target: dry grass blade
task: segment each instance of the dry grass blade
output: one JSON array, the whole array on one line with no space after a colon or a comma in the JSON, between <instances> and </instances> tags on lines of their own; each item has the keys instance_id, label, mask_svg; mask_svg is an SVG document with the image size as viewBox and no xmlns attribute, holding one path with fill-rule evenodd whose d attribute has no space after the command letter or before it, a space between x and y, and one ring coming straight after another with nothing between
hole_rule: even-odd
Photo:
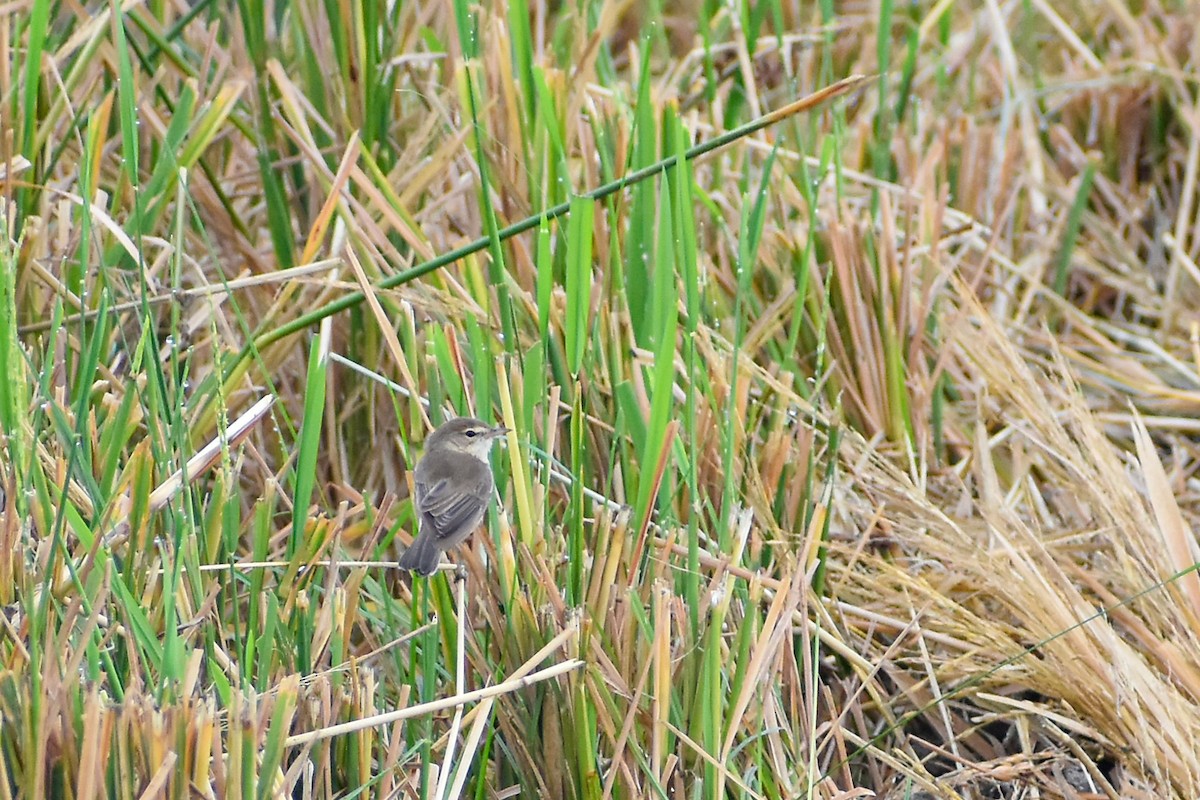
<instances>
[{"instance_id":1,"label":"dry grass blade","mask_svg":"<svg viewBox=\"0 0 1200 800\"><path fill-rule=\"evenodd\" d=\"M532 673L524 677L510 679L492 686L393 711L375 715L305 733L292 735L285 740L284 747L304 746L322 740L432 713L440 710L447 709L511 693L543 681L555 678L584 666L584 662L577 660L570 660Z\"/></svg>"}]
</instances>

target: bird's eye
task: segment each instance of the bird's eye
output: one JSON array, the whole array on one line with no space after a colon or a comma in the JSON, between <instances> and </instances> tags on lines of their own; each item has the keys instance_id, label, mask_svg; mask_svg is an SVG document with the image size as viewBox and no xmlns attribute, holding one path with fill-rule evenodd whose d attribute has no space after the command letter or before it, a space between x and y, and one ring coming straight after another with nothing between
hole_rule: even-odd
<instances>
[{"instance_id":1,"label":"bird's eye","mask_svg":"<svg viewBox=\"0 0 1200 800\"><path fill-rule=\"evenodd\" d=\"M474 438L479 432L475 430L466 430L465 435L469 438Z\"/></svg>"}]
</instances>

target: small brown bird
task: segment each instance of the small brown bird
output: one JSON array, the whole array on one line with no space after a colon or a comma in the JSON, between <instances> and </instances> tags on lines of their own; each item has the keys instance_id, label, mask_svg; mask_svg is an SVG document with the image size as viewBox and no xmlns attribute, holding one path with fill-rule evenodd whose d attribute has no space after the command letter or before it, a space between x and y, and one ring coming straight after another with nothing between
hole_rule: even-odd
<instances>
[{"instance_id":1,"label":"small brown bird","mask_svg":"<svg viewBox=\"0 0 1200 800\"><path fill-rule=\"evenodd\" d=\"M425 576L433 575L438 569L442 552L466 540L480 525L492 496L494 482L488 458L492 445L509 431L503 426L492 427L477 419L462 417L447 421L428 436L425 453L416 466L414 474L414 500L419 532L413 543L400 557L398 567Z\"/></svg>"}]
</instances>

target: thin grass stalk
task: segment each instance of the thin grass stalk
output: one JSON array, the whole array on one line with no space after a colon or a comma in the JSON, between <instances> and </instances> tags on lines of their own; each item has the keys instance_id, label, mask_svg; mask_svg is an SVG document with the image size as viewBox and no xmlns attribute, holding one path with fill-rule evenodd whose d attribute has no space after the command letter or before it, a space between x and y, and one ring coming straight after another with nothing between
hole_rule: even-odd
<instances>
[{"instance_id":1,"label":"thin grass stalk","mask_svg":"<svg viewBox=\"0 0 1200 800\"><path fill-rule=\"evenodd\" d=\"M465 631L468 624L466 614L466 575L461 569L456 573L457 603L457 626L455 657L455 694L459 696L465 694L466 648L465 639ZM442 767L439 773L435 796L439 800L449 800L447 793L450 778L453 773L454 759L463 713L463 704L458 704L455 709L448 736Z\"/></svg>"},{"instance_id":2,"label":"thin grass stalk","mask_svg":"<svg viewBox=\"0 0 1200 800\"><path fill-rule=\"evenodd\" d=\"M375 285L376 291L396 288L491 246L493 240L501 242L536 227L545 220L558 219L570 210L569 200L497 230L494 236L486 236L404 271L378 281ZM689 148L684 160L693 160L787 118L857 89L868 78L856 75L841 80L825 88L793 102L752 122ZM361 303L366 297L360 292L354 292L256 337L230 365L226 372L226 384L247 368L246 361L252 352L260 352L270 345L319 321ZM587 199L600 200L661 173L679 163L679 156L672 155L583 194Z\"/></svg>"}]
</instances>

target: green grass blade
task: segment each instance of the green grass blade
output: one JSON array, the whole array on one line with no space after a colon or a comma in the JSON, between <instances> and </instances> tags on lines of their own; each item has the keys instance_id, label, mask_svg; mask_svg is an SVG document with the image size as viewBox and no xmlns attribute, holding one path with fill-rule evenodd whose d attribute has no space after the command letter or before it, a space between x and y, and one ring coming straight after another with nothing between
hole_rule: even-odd
<instances>
[{"instance_id":1,"label":"green grass blade","mask_svg":"<svg viewBox=\"0 0 1200 800\"><path fill-rule=\"evenodd\" d=\"M299 440L299 450L294 469L294 484L292 528L286 556L291 560L300 552L309 517L309 509L316 480L316 467L325 410L327 359L322 336L314 336L310 344L304 409Z\"/></svg>"}]
</instances>

